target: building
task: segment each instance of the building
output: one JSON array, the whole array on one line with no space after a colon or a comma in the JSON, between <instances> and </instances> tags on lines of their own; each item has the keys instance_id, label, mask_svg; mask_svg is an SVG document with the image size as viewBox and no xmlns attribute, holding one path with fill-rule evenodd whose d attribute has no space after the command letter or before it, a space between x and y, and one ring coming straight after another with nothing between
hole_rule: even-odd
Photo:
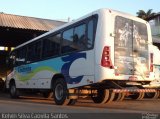
<instances>
[{"instance_id":1,"label":"building","mask_svg":"<svg viewBox=\"0 0 160 119\"><path fill-rule=\"evenodd\" d=\"M156 14L155 13L154 17L151 17L149 21L149 22L151 26L152 34L153 36L157 36L160 37L160 12Z\"/></svg>"},{"instance_id":2,"label":"building","mask_svg":"<svg viewBox=\"0 0 160 119\"><path fill-rule=\"evenodd\" d=\"M0 46L9 46L14 47L33 38L34 37L44 33L54 28L64 24L65 22L58 21L46 19L43 19L31 17L21 16L9 14L0 13Z\"/></svg>"},{"instance_id":3,"label":"building","mask_svg":"<svg viewBox=\"0 0 160 119\"><path fill-rule=\"evenodd\" d=\"M151 27L152 37L153 35L152 39L153 37L153 44L159 47L160 50L160 46L158 45L160 42L160 12L158 13L157 13L152 17L149 19L149 23Z\"/></svg>"},{"instance_id":4,"label":"building","mask_svg":"<svg viewBox=\"0 0 160 119\"><path fill-rule=\"evenodd\" d=\"M35 37L44 33L61 25L65 24L65 22L53 20L36 18L32 17L22 16L10 14L0 13L0 78L4 76L7 69L6 64L6 58L11 50L13 48Z\"/></svg>"}]
</instances>

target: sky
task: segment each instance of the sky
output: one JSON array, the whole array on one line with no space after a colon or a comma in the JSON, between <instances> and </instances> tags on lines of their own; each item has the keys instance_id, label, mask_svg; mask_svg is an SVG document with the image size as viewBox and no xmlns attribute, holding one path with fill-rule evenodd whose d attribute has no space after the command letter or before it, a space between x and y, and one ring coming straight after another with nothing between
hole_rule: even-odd
<instances>
[{"instance_id":1,"label":"sky","mask_svg":"<svg viewBox=\"0 0 160 119\"><path fill-rule=\"evenodd\" d=\"M129 13L136 16L136 12L137 12L142 9L142 10L146 11L150 9L153 9L153 12L160 12L160 6L159 8L160 2L160 0L1 0L0 3L0 12L6 13L8 14L12 14L24 16L28 16L40 18L56 20L65 21L67 21L68 18L70 18L70 20L74 20L86 14L101 8L108 8L124 12Z\"/></svg>"}]
</instances>

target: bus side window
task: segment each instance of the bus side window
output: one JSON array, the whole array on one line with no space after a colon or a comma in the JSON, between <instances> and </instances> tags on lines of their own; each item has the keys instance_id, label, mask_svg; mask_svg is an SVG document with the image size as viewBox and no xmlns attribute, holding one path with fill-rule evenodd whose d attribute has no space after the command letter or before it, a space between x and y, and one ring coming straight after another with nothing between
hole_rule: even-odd
<instances>
[{"instance_id":1,"label":"bus side window","mask_svg":"<svg viewBox=\"0 0 160 119\"><path fill-rule=\"evenodd\" d=\"M76 27L75 26L74 32L74 36L77 36L76 42L77 48L78 50L82 50L86 49L87 40L86 37L86 33L85 35L86 31L86 24L82 24L80 25Z\"/></svg>"},{"instance_id":2,"label":"bus side window","mask_svg":"<svg viewBox=\"0 0 160 119\"><path fill-rule=\"evenodd\" d=\"M73 36L74 38L73 33L73 28L68 30L67 30L63 32L62 39L63 37L62 48L62 53L66 53L75 51L77 49L73 47Z\"/></svg>"},{"instance_id":3,"label":"bus side window","mask_svg":"<svg viewBox=\"0 0 160 119\"><path fill-rule=\"evenodd\" d=\"M45 58L54 56L59 55L60 47L60 41L61 37L60 34L55 34L57 35L51 35L50 37L43 39L43 47L42 54L42 58Z\"/></svg>"},{"instance_id":4,"label":"bus side window","mask_svg":"<svg viewBox=\"0 0 160 119\"><path fill-rule=\"evenodd\" d=\"M24 48L21 48L17 50L16 61L16 65L21 65L25 63L26 59L26 47L22 47Z\"/></svg>"},{"instance_id":5,"label":"bus side window","mask_svg":"<svg viewBox=\"0 0 160 119\"><path fill-rule=\"evenodd\" d=\"M94 24L93 20L90 20L87 25L88 26L87 33L87 47L88 49L92 47L93 46L93 42L94 30Z\"/></svg>"},{"instance_id":6,"label":"bus side window","mask_svg":"<svg viewBox=\"0 0 160 119\"><path fill-rule=\"evenodd\" d=\"M61 40L60 34L56 34L58 35L53 35L47 38L43 39L43 47L42 54L42 58L52 57L53 56L59 55L60 51L60 38Z\"/></svg>"},{"instance_id":7,"label":"bus side window","mask_svg":"<svg viewBox=\"0 0 160 119\"><path fill-rule=\"evenodd\" d=\"M40 60L41 58L41 48L42 44L41 46L41 41L38 41L34 43L28 45L27 58L27 63L28 63Z\"/></svg>"}]
</instances>

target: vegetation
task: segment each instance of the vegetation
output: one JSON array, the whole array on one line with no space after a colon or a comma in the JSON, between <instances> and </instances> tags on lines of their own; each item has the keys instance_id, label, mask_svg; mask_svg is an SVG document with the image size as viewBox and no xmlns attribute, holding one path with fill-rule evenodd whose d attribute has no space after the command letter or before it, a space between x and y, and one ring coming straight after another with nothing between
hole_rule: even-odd
<instances>
[{"instance_id":1,"label":"vegetation","mask_svg":"<svg viewBox=\"0 0 160 119\"><path fill-rule=\"evenodd\" d=\"M136 13L138 17L139 17L147 21L157 13L152 12L152 9L149 9L146 13L144 10L140 10Z\"/></svg>"}]
</instances>

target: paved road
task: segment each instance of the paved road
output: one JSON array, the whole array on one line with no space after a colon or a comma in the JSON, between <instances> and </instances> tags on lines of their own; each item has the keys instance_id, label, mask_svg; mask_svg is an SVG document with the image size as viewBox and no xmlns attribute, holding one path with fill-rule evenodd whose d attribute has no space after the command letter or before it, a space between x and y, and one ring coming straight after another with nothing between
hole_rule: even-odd
<instances>
[{"instance_id":1,"label":"paved road","mask_svg":"<svg viewBox=\"0 0 160 119\"><path fill-rule=\"evenodd\" d=\"M119 119L123 118L124 119L138 119L136 118L143 119L141 118L146 116L152 117L152 119L160 119L160 99L158 100L152 100L146 99L139 101L127 100L120 102L114 102L107 104L100 105L96 104L95 104L90 100L80 100L73 106L59 106L55 105L53 100L51 99L47 99L40 97L23 96L19 99L10 99L8 94L4 94L0 93L0 105L1 119L2 117L5 119L5 116L7 117L7 115L1 115L7 113L21 113L19 114L28 113L33 114L42 113L44 117L42 118L46 118L50 117L50 118L58 116L54 114L63 114L60 116L64 116L64 118L70 117L75 118L80 118L78 119L85 118L93 118L97 119L105 118L109 117L109 119L115 119L113 118ZM19 115L20 116L25 116L26 118L26 115ZM149 118L143 118L144 119L151 119ZM18 115L13 115L12 114L13 117ZM49 115L44 115L44 114L48 114Z\"/></svg>"}]
</instances>

